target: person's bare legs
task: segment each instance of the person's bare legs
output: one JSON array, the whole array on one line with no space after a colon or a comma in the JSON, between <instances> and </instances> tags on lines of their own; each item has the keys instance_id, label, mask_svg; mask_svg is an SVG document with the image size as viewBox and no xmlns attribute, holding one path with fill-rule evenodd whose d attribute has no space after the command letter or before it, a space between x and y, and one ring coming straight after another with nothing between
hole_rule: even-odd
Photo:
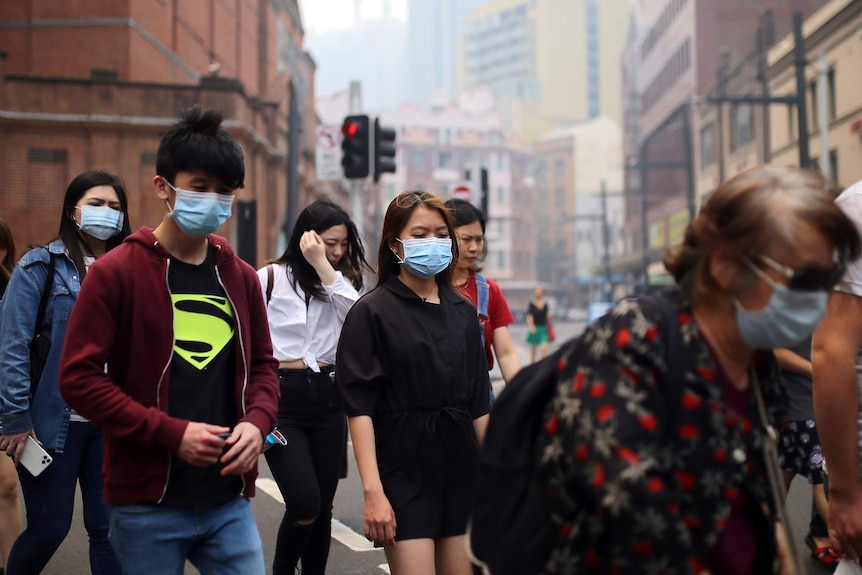
<instances>
[{"instance_id":1,"label":"person's bare legs","mask_svg":"<svg viewBox=\"0 0 862 575\"><path fill-rule=\"evenodd\" d=\"M547 341L546 343L542 343L540 348L541 352L541 358L543 359L547 357L548 355L549 347Z\"/></svg>"},{"instance_id":2,"label":"person's bare legs","mask_svg":"<svg viewBox=\"0 0 862 575\"><path fill-rule=\"evenodd\" d=\"M818 513L825 523L827 523L828 501L826 495L824 484L818 484L812 485L812 493L815 506ZM817 547L829 546L830 542L828 538L812 537Z\"/></svg>"},{"instance_id":3,"label":"person's bare legs","mask_svg":"<svg viewBox=\"0 0 862 575\"><path fill-rule=\"evenodd\" d=\"M530 363L535 363L536 361L537 346L531 344L530 349Z\"/></svg>"},{"instance_id":4,"label":"person's bare legs","mask_svg":"<svg viewBox=\"0 0 862 575\"><path fill-rule=\"evenodd\" d=\"M435 542L431 539L412 539L397 542L392 546L386 546L384 550L389 566L392 575L436 575L435 560Z\"/></svg>"},{"instance_id":5,"label":"person's bare legs","mask_svg":"<svg viewBox=\"0 0 862 575\"><path fill-rule=\"evenodd\" d=\"M18 477L12 459L4 454L0 454L0 548L4 570L13 545L23 528L22 516L19 501Z\"/></svg>"},{"instance_id":6,"label":"person's bare legs","mask_svg":"<svg viewBox=\"0 0 862 575\"><path fill-rule=\"evenodd\" d=\"M441 539L436 542L436 557L437 575L472 575L473 568L468 555L466 547L466 535L460 535Z\"/></svg>"}]
</instances>

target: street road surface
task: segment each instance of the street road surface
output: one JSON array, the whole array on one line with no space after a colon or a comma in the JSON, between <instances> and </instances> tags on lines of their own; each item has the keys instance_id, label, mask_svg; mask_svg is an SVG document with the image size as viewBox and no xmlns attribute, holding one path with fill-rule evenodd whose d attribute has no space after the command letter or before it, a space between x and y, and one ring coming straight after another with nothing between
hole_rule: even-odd
<instances>
[{"instance_id":1,"label":"street road surface","mask_svg":"<svg viewBox=\"0 0 862 575\"><path fill-rule=\"evenodd\" d=\"M389 572L383 550L376 549L362 536L363 510L362 490L351 449L349 458L350 464L348 478L341 481L336 497L334 511L333 537L327 575L382 575ZM283 512L281 497L263 458L261 458L261 475L258 481L258 495L252 502L263 543L268 575L271 571L276 536ZM70 534L44 571L43 575L89 575L89 570L86 532L83 528L81 507L78 502ZM805 559L808 575L822 575L830 572L809 558L810 554L803 541L810 512L811 492L804 480L797 479L790 489L790 513L794 523L796 539ZM523 363L529 360L529 350L525 343L527 326L520 324L512 327L512 334ZM558 322L556 326L558 338L556 346L581 332L583 324ZM498 392L503 386L498 371L492 372ZM191 575L198 574L197 570L188 565L184 573Z\"/></svg>"}]
</instances>

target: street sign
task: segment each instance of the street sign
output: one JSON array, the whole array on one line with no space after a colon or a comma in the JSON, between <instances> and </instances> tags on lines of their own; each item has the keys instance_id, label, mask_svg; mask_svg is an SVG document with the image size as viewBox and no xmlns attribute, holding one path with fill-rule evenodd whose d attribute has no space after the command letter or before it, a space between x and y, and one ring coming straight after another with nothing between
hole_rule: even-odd
<instances>
[{"instance_id":1,"label":"street sign","mask_svg":"<svg viewBox=\"0 0 862 575\"><path fill-rule=\"evenodd\" d=\"M452 186L449 192L449 196L454 199L461 199L473 203L476 196L474 186L469 182L459 182Z\"/></svg>"},{"instance_id":2,"label":"street sign","mask_svg":"<svg viewBox=\"0 0 862 575\"><path fill-rule=\"evenodd\" d=\"M341 155L341 135L339 127L326 125L316 127L316 173L318 181L340 181L342 178Z\"/></svg>"}]
</instances>

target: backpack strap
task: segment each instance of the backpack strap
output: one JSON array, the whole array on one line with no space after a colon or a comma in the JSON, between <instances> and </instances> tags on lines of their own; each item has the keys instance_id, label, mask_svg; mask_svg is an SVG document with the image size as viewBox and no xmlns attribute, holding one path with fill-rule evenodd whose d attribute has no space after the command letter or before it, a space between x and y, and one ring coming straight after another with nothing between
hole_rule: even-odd
<instances>
[{"instance_id":1,"label":"backpack strap","mask_svg":"<svg viewBox=\"0 0 862 575\"><path fill-rule=\"evenodd\" d=\"M274 264L269 264L267 267L267 277L266 300L266 305L270 302L272 294L274 282Z\"/></svg>"},{"instance_id":2,"label":"backpack strap","mask_svg":"<svg viewBox=\"0 0 862 575\"><path fill-rule=\"evenodd\" d=\"M661 389L666 406L680 406L685 387L685 375L684 344L681 331L677 319L677 306L670 298L663 294L656 294L638 298L638 301L649 317L655 318L665 345L665 362L668 376ZM671 429L675 428L678 417L675 409L666 409L666 415Z\"/></svg>"},{"instance_id":3,"label":"backpack strap","mask_svg":"<svg viewBox=\"0 0 862 575\"><path fill-rule=\"evenodd\" d=\"M477 287L477 312L480 316L489 317L488 313L489 305L489 286L488 282L481 273L474 273Z\"/></svg>"}]
</instances>

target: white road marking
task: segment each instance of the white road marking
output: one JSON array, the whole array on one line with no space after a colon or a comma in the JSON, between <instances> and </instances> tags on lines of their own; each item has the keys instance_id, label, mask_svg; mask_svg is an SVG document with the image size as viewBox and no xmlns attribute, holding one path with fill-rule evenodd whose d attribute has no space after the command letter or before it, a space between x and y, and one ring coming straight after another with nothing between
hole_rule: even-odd
<instances>
[{"instance_id":1,"label":"white road marking","mask_svg":"<svg viewBox=\"0 0 862 575\"><path fill-rule=\"evenodd\" d=\"M387 573L391 573L388 564L382 564L378 566L380 569Z\"/></svg>"},{"instance_id":2,"label":"white road marking","mask_svg":"<svg viewBox=\"0 0 862 575\"><path fill-rule=\"evenodd\" d=\"M362 552L382 550L383 549L374 548L372 543L363 536L355 532L349 527L333 517L332 522L332 537L343 545L356 552ZM256 487L265 493L283 505L284 501L276 482L271 479L267 478L258 478L256 481Z\"/></svg>"}]
</instances>

